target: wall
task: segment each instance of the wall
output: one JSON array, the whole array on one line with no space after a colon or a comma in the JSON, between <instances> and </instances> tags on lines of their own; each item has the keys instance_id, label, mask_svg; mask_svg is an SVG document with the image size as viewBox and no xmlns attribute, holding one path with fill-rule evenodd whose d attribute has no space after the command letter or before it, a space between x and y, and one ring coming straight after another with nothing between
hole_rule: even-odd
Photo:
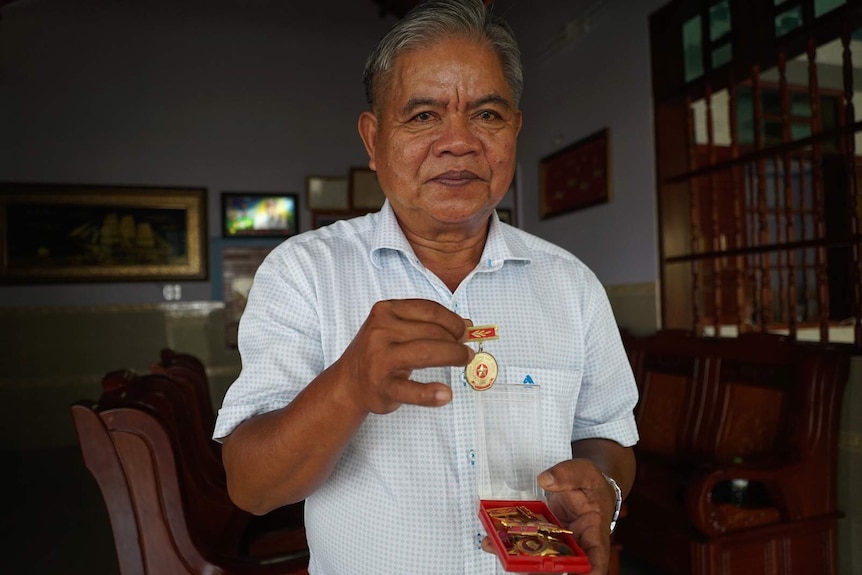
<instances>
[{"instance_id":1,"label":"wall","mask_svg":"<svg viewBox=\"0 0 862 575\"><path fill-rule=\"evenodd\" d=\"M366 53L393 20L379 17L362 2L345 0L335 3L245 2L234 0L172 2L157 0L138 5L97 0L27 0L3 8L0 33L0 180L80 183L208 187L212 267L216 270L220 251L218 193L222 191L289 191L304 194L306 176L316 174L343 175L350 166L366 164L366 156L355 130L356 116L364 107L360 75ZM498 0L495 9L512 23L523 50L526 86L523 102L525 121L519 144L518 219L522 227L569 248L591 266L606 286L657 282L653 155L646 16L664 1L608 0L600 3L547 0L540 10L525 2ZM538 218L538 159L606 125L612 130L612 199L609 204L543 221ZM124 304L156 303L162 301L162 283L128 283L14 287L0 286L0 306ZM584 18L584 6L600 4L600 10L588 18L589 30L578 29L574 39L547 51L548 42L562 33L567 22ZM183 300L208 301L219 289L210 282L182 282ZM302 199L301 228L310 228L311 219Z\"/></svg>"},{"instance_id":2,"label":"wall","mask_svg":"<svg viewBox=\"0 0 862 575\"><path fill-rule=\"evenodd\" d=\"M347 175L350 167L367 165L367 158L356 130L356 117L365 107L361 74L366 54L394 20L379 17L370 0L333 2L244 2L239 0L118 2L102 0L26 0L4 7L0 16L0 180L100 184L208 187L210 234L214 239L220 232L218 194L223 191L284 191L304 194L307 175ZM40 305L46 302L63 305L159 303L163 285L155 283L0 287L0 306ZM186 282L181 285L185 300L211 300L211 282ZM301 227L308 230L312 221L302 198ZM213 244L212 255L217 259L220 243Z\"/></svg>"},{"instance_id":3,"label":"wall","mask_svg":"<svg viewBox=\"0 0 862 575\"><path fill-rule=\"evenodd\" d=\"M655 182L648 16L667 0L607 0L603 2L571 2L564 0L547 0L540 11L524 2L514 2L508 15L522 44L526 86L523 100L524 124L519 144L519 166L525 228L569 249L590 266L605 285L635 284L658 281L657 229L654 196ZM538 195L538 165L541 158L607 126L611 130L611 202L544 220L539 220ZM563 39L568 29L570 40Z\"/></svg>"},{"instance_id":4,"label":"wall","mask_svg":"<svg viewBox=\"0 0 862 575\"><path fill-rule=\"evenodd\" d=\"M219 302L190 302L146 305L124 305L17 307L0 308L0 415L0 451L35 451L77 446L77 441L69 412L69 405L80 400L97 400L101 391L100 380L108 371L129 369L146 374L164 347L194 354L206 364L214 405L218 407L227 388L239 373L240 365L238 352L225 346L224 306Z\"/></svg>"},{"instance_id":5,"label":"wall","mask_svg":"<svg viewBox=\"0 0 862 575\"><path fill-rule=\"evenodd\" d=\"M75 443L64 412L71 401L97 395L100 375L121 366L145 370L162 346L176 346L175 329L190 331L178 349L200 353L214 375L238 370L236 353L219 346L221 317L220 252L226 245L248 245L219 238L220 191L289 191L299 193L302 206L307 175L345 175L350 166L365 164L366 157L355 128L357 114L365 107L361 75L365 55L393 20L377 17L370 0L327 3L150 0L146 4L97 0L23 0L2 8L0 28L0 181L16 181L206 187L209 191L210 280L181 283L184 303L178 307L162 303L162 282L99 284L0 286L3 331L0 364L0 421L8 422L0 432L5 446L36 448ZM646 15L663 2L607 1L573 40L546 51L547 44L572 20L584 17L583 4L549 0L540 11L521 1L499 0L494 8L511 22L522 46L526 77L525 124L520 138L516 217L522 227L567 247L591 266L606 285L621 324L640 335L657 329L655 225ZM611 203L546 221L538 220L537 169L539 158L605 125L612 133L613 190ZM22 401L45 409L47 416L33 433L17 434L27 417L14 406ZM299 222L304 230L311 226L310 214L303 209Z\"/></svg>"}]
</instances>

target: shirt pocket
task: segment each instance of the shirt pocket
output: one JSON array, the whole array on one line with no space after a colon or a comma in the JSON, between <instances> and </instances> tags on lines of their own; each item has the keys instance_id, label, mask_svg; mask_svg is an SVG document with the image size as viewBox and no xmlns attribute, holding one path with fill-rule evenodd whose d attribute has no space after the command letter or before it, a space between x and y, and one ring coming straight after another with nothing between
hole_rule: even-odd
<instances>
[{"instance_id":1,"label":"shirt pocket","mask_svg":"<svg viewBox=\"0 0 862 575\"><path fill-rule=\"evenodd\" d=\"M537 368L511 366L501 366L496 380L497 384L518 384L537 385L541 387L541 409L542 417L541 428L543 451L543 458L547 467L564 460L571 459L571 443L577 403L581 384L582 372L577 370Z\"/></svg>"}]
</instances>

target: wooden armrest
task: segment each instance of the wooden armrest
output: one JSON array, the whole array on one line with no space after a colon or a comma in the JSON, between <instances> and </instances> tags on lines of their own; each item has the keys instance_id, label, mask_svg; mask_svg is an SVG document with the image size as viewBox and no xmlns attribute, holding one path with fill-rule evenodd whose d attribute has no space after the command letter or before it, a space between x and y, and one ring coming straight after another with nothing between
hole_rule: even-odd
<instances>
[{"instance_id":1,"label":"wooden armrest","mask_svg":"<svg viewBox=\"0 0 862 575\"><path fill-rule=\"evenodd\" d=\"M685 501L688 515L693 526L707 536L715 536L736 528L777 521L782 518L795 519L801 515L799 508L794 502L799 501L804 496L794 479L799 467L795 464L767 467L721 467L695 476L686 490ZM714 501L713 494L717 485L723 482L729 482L734 479L746 479L752 484L761 484L769 497L769 504L742 508Z\"/></svg>"}]
</instances>

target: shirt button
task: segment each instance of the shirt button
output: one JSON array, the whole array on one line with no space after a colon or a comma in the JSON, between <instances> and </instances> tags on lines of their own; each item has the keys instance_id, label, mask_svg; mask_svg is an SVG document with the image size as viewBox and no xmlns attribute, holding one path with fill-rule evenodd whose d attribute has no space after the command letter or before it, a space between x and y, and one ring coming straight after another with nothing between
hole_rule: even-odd
<instances>
[{"instance_id":1,"label":"shirt button","mask_svg":"<svg viewBox=\"0 0 862 575\"><path fill-rule=\"evenodd\" d=\"M471 466L475 466L476 462L476 454L475 450L471 449L469 450L468 451L468 460Z\"/></svg>"},{"instance_id":2,"label":"shirt button","mask_svg":"<svg viewBox=\"0 0 862 575\"><path fill-rule=\"evenodd\" d=\"M481 545L482 541L484 538L484 534L480 532L476 534L476 545L478 549L481 549Z\"/></svg>"}]
</instances>

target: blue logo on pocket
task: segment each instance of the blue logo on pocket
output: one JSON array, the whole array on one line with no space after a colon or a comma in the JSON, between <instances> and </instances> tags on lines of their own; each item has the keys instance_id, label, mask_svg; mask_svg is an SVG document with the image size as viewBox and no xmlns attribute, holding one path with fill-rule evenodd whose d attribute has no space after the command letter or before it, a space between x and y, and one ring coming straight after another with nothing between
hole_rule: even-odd
<instances>
[{"instance_id":1,"label":"blue logo on pocket","mask_svg":"<svg viewBox=\"0 0 862 575\"><path fill-rule=\"evenodd\" d=\"M535 383L530 375L528 374L523 381L524 384L535 384Z\"/></svg>"}]
</instances>

